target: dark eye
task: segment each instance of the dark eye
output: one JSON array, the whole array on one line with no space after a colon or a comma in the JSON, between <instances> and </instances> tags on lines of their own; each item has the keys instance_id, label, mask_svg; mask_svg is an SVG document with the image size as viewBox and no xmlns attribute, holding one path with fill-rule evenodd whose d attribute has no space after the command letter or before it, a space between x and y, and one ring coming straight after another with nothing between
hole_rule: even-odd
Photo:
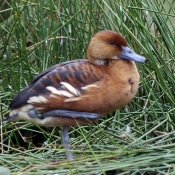
<instances>
[{"instance_id":1,"label":"dark eye","mask_svg":"<svg viewBox=\"0 0 175 175\"><path fill-rule=\"evenodd\" d=\"M111 46L112 45L114 45L116 44L112 41L110 41Z\"/></svg>"}]
</instances>

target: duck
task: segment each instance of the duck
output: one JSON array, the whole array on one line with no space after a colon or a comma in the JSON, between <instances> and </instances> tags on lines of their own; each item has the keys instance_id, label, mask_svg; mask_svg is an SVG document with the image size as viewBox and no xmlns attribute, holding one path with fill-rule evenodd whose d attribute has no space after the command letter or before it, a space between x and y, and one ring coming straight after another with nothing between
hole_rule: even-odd
<instances>
[{"instance_id":1,"label":"duck","mask_svg":"<svg viewBox=\"0 0 175 175\"><path fill-rule=\"evenodd\" d=\"M10 111L8 117L3 121L6 122L17 121L22 120L31 122L44 127L52 127L61 126L63 127L62 134L62 143L66 153L66 157L68 161L75 160L70 149L69 141L70 139L68 133L71 126L82 125L88 125L110 112L121 108L128 104L135 96L138 90L140 77L135 62L146 63L146 58L136 53L131 49L129 47L125 38L117 32L109 30L103 30L98 32L94 35L89 43L87 50L87 59L77 59L60 63L53 66L40 73L29 85L17 94L11 102L9 106Z\"/></svg>"}]
</instances>

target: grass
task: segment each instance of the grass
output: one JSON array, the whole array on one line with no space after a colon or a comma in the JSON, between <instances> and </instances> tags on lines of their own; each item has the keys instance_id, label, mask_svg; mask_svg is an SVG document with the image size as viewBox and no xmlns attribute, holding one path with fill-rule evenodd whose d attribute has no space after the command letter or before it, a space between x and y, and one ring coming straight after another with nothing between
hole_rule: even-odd
<instances>
[{"instance_id":1,"label":"grass","mask_svg":"<svg viewBox=\"0 0 175 175\"><path fill-rule=\"evenodd\" d=\"M132 1L125 0L121 1L99 0L87 1L81 0L63 1L55 0L45 1L27 0L10 1L3 1L4 6L0 10L0 88L1 116L2 120L9 113L8 106L13 97L31 81L38 73L55 64L68 60L85 57L87 45L93 34L100 30L108 29L120 32L128 40L128 45L138 53L144 55L149 61L145 64L137 64L141 77L139 90L135 99L123 109L112 112L106 116L90 126L72 127L70 132L71 142L71 147L77 160L69 164L65 159L64 151L61 145L60 128L42 128L33 124L24 122L9 123L1 126L1 146L0 165L9 168L12 175L23 174L27 175L42 174L56 175L73 174L127 174L146 175L155 174L166 175L175 174L175 163L174 159L175 153L175 133L174 129L175 123L175 64L174 33L175 3L173 0L159 1L158 0ZM131 132L126 132L126 126L130 127Z\"/></svg>"}]
</instances>

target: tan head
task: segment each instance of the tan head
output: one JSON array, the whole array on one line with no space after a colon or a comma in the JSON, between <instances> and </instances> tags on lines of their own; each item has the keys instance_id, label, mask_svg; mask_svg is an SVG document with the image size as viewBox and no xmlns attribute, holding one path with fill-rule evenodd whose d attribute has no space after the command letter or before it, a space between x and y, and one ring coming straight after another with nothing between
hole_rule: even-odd
<instances>
[{"instance_id":1,"label":"tan head","mask_svg":"<svg viewBox=\"0 0 175 175\"><path fill-rule=\"evenodd\" d=\"M102 66L104 61L104 60L111 59L120 59L120 58L129 60L141 62L145 62L146 60L147 59L137 54L128 47L127 48L127 43L126 41L119 33L108 30L97 32L91 40L89 44L87 52L87 56L89 61L97 64L101 63Z\"/></svg>"}]
</instances>

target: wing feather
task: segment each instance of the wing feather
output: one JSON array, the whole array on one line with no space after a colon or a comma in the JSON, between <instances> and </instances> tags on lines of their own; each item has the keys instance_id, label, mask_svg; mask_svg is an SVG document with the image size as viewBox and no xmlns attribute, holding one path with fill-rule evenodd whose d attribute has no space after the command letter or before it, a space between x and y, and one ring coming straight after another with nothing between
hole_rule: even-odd
<instances>
[{"instance_id":1,"label":"wing feather","mask_svg":"<svg viewBox=\"0 0 175 175\"><path fill-rule=\"evenodd\" d=\"M56 101L58 109L66 108L66 106L62 107L61 104L67 101L74 101L81 98L81 92L86 88L84 87L93 85L94 83L100 80L103 76L104 75L101 69L95 65L91 63L86 60L80 59L77 60L69 61L59 64L53 66L44 71L37 76L29 85L29 86L24 89L15 97L11 103L10 102L9 108L12 109L18 108L28 103L30 103L39 107L42 107L44 104L46 109L47 107L47 100L43 105L43 99L47 99L48 101L50 100L49 104L48 102L50 108L56 104L52 105L52 101L54 98L54 104ZM72 99L65 99L69 97Z\"/></svg>"}]
</instances>

